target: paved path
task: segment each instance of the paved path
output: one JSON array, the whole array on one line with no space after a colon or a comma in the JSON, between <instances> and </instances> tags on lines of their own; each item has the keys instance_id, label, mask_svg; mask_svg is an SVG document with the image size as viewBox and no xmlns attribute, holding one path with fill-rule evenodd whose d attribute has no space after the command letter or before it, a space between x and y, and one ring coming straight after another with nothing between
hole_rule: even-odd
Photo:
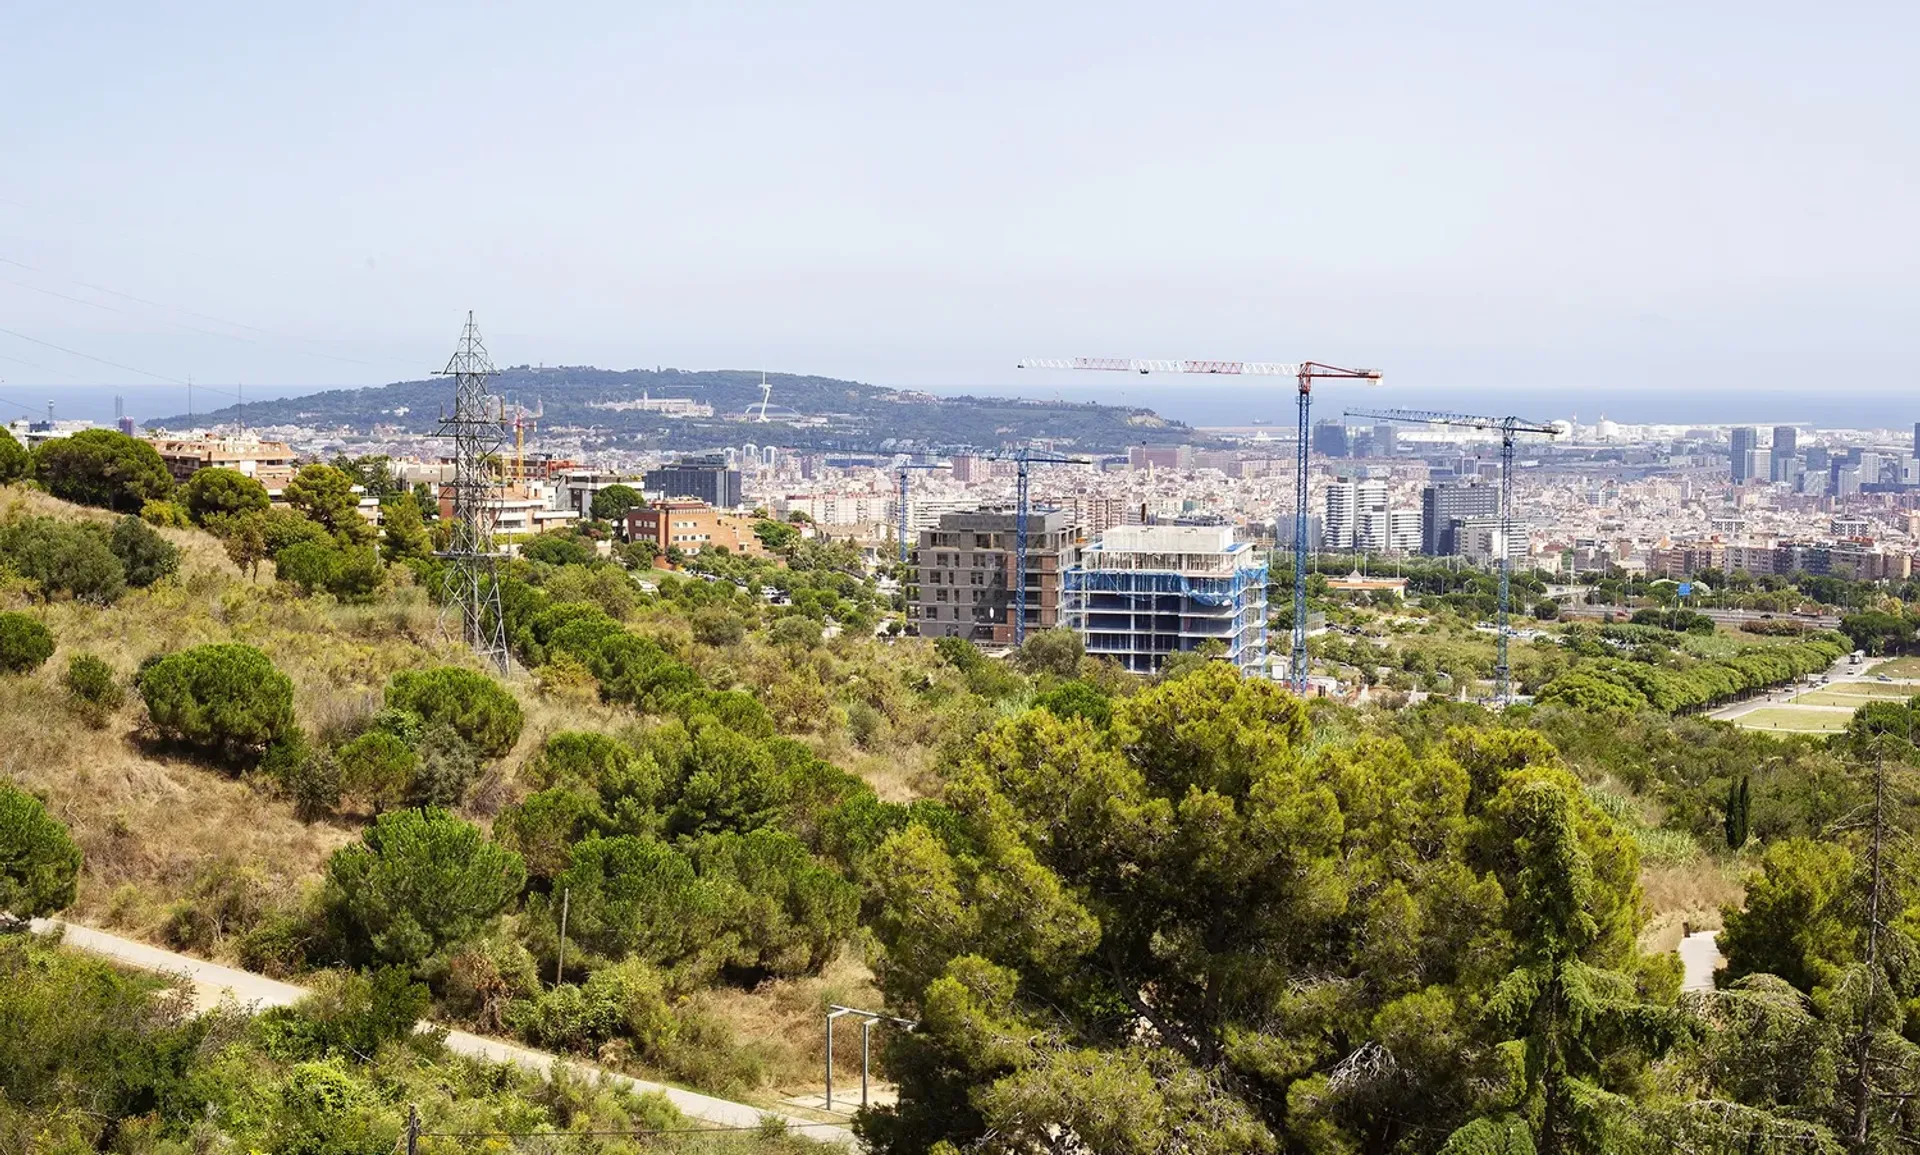
<instances>
[{"instance_id":1,"label":"paved path","mask_svg":"<svg viewBox=\"0 0 1920 1155\"><path fill-rule=\"evenodd\" d=\"M1677 948L1683 964L1683 991L1710 991L1714 989L1714 974L1723 960L1717 945L1717 931L1701 931L1687 935Z\"/></svg>"},{"instance_id":2,"label":"paved path","mask_svg":"<svg viewBox=\"0 0 1920 1155\"><path fill-rule=\"evenodd\" d=\"M631 1077L568 1058L461 1031L448 1030L445 1045L454 1053L495 1062L509 1062L548 1077L558 1064L589 1077L602 1077L641 1093L661 1094L688 1118L724 1127L756 1127L769 1115L783 1120L798 1136L855 1149L858 1144L848 1127L784 1114ZM64 944L142 970L181 977L191 985L196 1007L214 1006L229 994L242 1005L264 1007L291 1006L309 993L302 987L162 949L85 926L51 920L33 920L32 929L39 933L62 931Z\"/></svg>"}]
</instances>

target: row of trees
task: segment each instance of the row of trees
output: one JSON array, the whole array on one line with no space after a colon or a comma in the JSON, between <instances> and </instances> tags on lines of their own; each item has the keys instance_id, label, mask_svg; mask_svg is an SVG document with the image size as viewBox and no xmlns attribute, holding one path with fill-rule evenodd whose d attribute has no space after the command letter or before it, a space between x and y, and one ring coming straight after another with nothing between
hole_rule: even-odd
<instances>
[{"instance_id":1,"label":"row of trees","mask_svg":"<svg viewBox=\"0 0 1920 1155\"><path fill-rule=\"evenodd\" d=\"M1680 713L1723 703L1744 694L1779 685L1823 671L1848 652L1843 642L1821 638L1801 642L1755 648L1725 659L1693 662L1681 669L1626 659L1598 658L1582 662L1541 688L1536 700L1595 712L1653 709L1668 713Z\"/></svg>"}]
</instances>

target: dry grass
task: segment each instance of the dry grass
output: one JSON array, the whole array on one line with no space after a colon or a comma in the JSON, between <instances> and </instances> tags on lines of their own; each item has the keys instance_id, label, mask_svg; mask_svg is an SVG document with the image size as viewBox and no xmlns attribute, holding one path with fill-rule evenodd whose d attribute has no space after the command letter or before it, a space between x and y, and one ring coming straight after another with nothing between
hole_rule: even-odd
<instances>
[{"instance_id":1,"label":"dry grass","mask_svg":"<svg viewBox=\"0 0 1920 1155\"><path fill-rule=\"evenodd\" d=\"M1642 948L1652 953L1676 950L1685 925L1695 930L1721 928L1721 908L1740 905L1744 900L1743 878L1748 867L1742 861L1704 858L1683 866L1645 867L1641 873L1641 885L1652 916L1640 936Z\"/></svg>"},{"instance_id":2,"label":"dry grass","mask_svg":"<svg viewBox=\"0 0 1920 1155\"><path fill-rule=\"evenodd\" d=\"M772 1107L785 1097L818 1090L823 1086L825 1050L824 1015L829 1004L881 1009L884 1001L866 965L856 955L844 954L817 977L768 981L752 991L721 987L704 991L693 998L694 1007L721 1018L742 1040L753 1040L766 1076L761 1086L749 1093L750 1100ZM843 1076L857 1080L859 1035L857 1027L849 1027L836 1038L836 1066ZM879 1049L876 1027L875 1060Z\"/></svg>"},{"instance_id":3,"label":"dry grass","mask_svg":"<svg viewBox=\"0 0 1920 1155\"><path fill-rule=\"evenodd\" d=\"M217 540L196 531L162 530L183 549L179 577L147 590L132 590L111 608L62 602L37 607L16 592L7 606L40 615L56 637L57 652L38 672L0 682L0 775L38 793L71 828L85 855L74 916L155 939L173 904L190 895L203 872L219 864L244 866L269 901L290 899L317 878L328 854L357 834L352 822L302 824L268 786L167 754L140 740L144 711L135 694L98 729L74 708L60 681L75 654L94 652L129 680L143 658L197 644L236 641L259 646L293 682L300 723L317 733L338 732L376 709L385 682L395 670L464 657L440 635L435 613L421 591L400 589L376 607L343 607L298 597L268 582L250 583L230 564ZM33 515L104 521L112 515L64 503L35 490L0 489L0 517Z\"/></svg>"}]
</instances>

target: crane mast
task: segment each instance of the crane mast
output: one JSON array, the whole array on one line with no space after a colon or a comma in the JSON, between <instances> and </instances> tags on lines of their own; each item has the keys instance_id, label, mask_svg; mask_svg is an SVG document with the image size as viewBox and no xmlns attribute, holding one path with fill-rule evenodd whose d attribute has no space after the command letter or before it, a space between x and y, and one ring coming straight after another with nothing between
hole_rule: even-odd
<instances>
[{"instance_id":1,"label":"crane mast","mask_svg":"<svg viewBox=\"0 0 1920 1155\"><path fill-rule=\"evenodd\" d=\"M903 463L897 467L898 505L897 510L898 536L898 560L903 566L908 560L909 503L911 470L935 470L949 467L944 465L929 463Z\"/></svg>"},{"instance_id":2,"label":"crane mast","mask_svg":"<svg viewBox=\"0 0 1920 1155\"><path fill-rule=\"evenodd\" d=\"M1307 500L1310 453L1310 413L1313 381L1323 379L1353 379L1377 385L1382 379L1381 371L1370 369L1349 369L1316 362L1285 363L1218 360L1148 360L1117 358L1074 358L1066 359L1028 359L1017 363L1019 368L1118 371L1146 374L1156 372L1215 375L1292 376L1297 382L1297 429L1295 487L1293 624L1289 679L1296 693L1304 696L1308 688L1306 566L1308 527Z\"/></svg>"},{"instance_id":3,"label":"crane mast","mask_svg":"<svg viewBox=\"0 0 1920 1155\"><path fill-rule=\"evenodd\" d=\"M1510 619L1510 588L1512 537L1512 484L1515 438L1518 433L1542 434L1550 437L1558 435L1557 427L1513 416L1493 417L1428 410L1408 409L1362 410L1348 409L1346 415L1372 419L1497 431L1501 438L1501 477L1498 512L1501 538L1498 586L1497 654L1495 674L1497 700L1503 706L1510 704L1512 697L1509 659Z\"/></svg>"}]
</instances>

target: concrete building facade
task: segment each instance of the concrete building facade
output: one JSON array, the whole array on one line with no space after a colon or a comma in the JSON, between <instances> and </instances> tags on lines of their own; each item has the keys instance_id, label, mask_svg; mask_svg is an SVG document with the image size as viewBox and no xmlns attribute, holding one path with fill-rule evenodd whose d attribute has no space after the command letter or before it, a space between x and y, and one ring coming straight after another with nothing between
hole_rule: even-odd
<instances>
[{"instance_id":1,"label":"concrete building facade","mask_svg":"<svg viewBox=\"0 0 1920 1155\"><path fill-rule=\"evenodd\" d=\"M960 637L983 644L1012 645L1017 597L1014 576L1017 554L1016 512L1009 510L977 510L944 514L936 526L922 531L911 561L919 591L909 619L923 637ZM1082 534L1068 513L1058 510L1032 510L1028 519L1028 546L1025 578L1027 605L1026 630L1030 632L1060 625L1062 575L1076 561Z\"/></svg>"},{"instance_id":2,"label":"concrete building facade","mask_svg":"<svg viewBox=\"0 0 1920 1155\"><path fill-rule=\"evenodd\" d=\"M1125 526L1108 530L1084 550L1065 578L1065 624L1081 635L1088 654L1112 659L1133 673L1155 673L1173 653L1194 651L1214 641L1224 646L1224 658L1251 676L1263 671L1267 649L1267 562L1247 543L1234 541L1231 528L1223 526Z\"/></svg>"}]
</instances>

